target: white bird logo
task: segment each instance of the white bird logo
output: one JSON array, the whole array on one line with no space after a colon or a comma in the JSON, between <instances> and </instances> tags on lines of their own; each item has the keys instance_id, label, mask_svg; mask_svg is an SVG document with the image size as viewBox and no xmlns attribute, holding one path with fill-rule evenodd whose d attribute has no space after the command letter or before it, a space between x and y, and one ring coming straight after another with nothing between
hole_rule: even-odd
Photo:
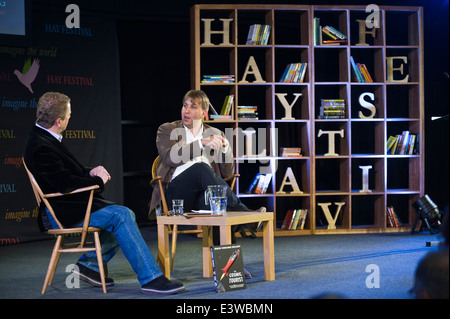
<instances>
[{"instance_id":1,"label":"white bird logo","mask_svg":"<svg viewBox=\"0 0 450 319\"><path fill-rule=\"evenodd\" d=\"M15 70L14 73L18 78L18 79L24 86L28 88L31 93L33 93L33 91L31 85L35 79L38 73L40 65L39 63L40 63L38 59L34 59L33 63L31 65L31 60L30 58L25 61L22 71L22 72Z\"/></svg>"}]
</instances>

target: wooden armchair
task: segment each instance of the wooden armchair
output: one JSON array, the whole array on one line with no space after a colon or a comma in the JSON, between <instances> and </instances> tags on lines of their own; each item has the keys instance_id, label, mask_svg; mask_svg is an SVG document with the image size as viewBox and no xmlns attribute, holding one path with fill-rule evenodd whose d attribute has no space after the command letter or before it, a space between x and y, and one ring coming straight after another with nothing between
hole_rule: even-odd
<instances>
[{"instance_id":1,"label":"wooden armchair","mask_svg":"<svg viewBox=\"0 0 450 319\"><path fill-rule=\"evenodd\" d=\"M158 155L155 159L152 165L152 179L150 183L155 187L159 187L160 192L161 196L162 214L166 216L169 212L162 181L162 176L157 176L157 171L156 173L158 163L159 163L160 158ZM196 234L201 234L203 230L199 229L184 230L180 231L178 229L178 225L174 225L172 230L169 229L169 234L172 234L171 260L171 272L174 268L174 264L176 249L177 236L179 233L183 234L187 233ZM234 190L236 182L236 178L239 177L239 174L235 174L230 177L225 179L230 185L230 189ZM157 183L157 186L154 185Z\"/></svg>"},{"instance_id":2,"label":"wooden armchair","mask_svg":"<svg viewBox=\"0 0 450 319\"><path fill-rule=\"evenodd\" d=\"M44 194L38 184L33 175L29 170L23 160L24 166L28 175L38 206L43 202L59 227L58 229L50 229L46 232L57 237L51 257L42 291L42 295L45 293L47 286L51 285L59 260L61 253L82 253L90 251L96 251L103 291L106 294L105 274L107 271L103 265L101 246L99 237L99 233L102 229L95 227L89 227L94 190L100 187L96 185L77 189L68 193L58 193ZM72 228L64 228L57 218L53 209L48 199L63 196L68 196L83 192L91 192L88 200L84 222L82 227ZM81 242L64 245L64 241L65 237L72 234L78 235L81 234ZM87 234L91 232L94 234L94 247L90 247L90 243L86 243Z\"/></svg>"}]
</instances>

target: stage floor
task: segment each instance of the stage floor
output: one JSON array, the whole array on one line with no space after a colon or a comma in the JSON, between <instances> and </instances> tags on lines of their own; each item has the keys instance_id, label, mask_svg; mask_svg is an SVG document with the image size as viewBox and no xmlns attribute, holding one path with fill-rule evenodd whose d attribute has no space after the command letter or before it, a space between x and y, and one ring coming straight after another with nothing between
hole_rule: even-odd
<instances>
[{"instance_id":1,"label":"stage floor","mask_svg":"<svg viewBox=\"0 0 450 319\"><path fill-rule=\"evenodd\" d=\"M115 286L108 288L108 294L103 294L100 288L95 288L81 281L80 288L66 288L66 280L69 274L65 272L67 266L76 262L76 254L62 255L52 286L48 287L45 295L40 295L54 240L42 241L10 246L0 247L0 299L200 299L310 299L326 293L335 294L348 299L409 299L413 297L407 291L413 286L414 274L419 260L431 251L437 250L437 246L426 247L426 241L440 241L439 235L400 233L390 234L336 235L281 237L275 237L275 281L264 281L263 259L261 238L237 238L237 243L241 245L245 267L252 273L253 278L247 281L247 289L216 294L213 278L202 278L202 247L201 240L190 235L179 235L175 265L172 279L183 282L186 288L184 293L174 295L144 294L140 292L140 286L133 271L120 250L109 264L109 274L115 281ZM156 226L141 227L142 233L153 255L157 254L157 239ZM379 287L369 288L371 280L375 268L379 269Z\"/></svg>"}]
</instances>

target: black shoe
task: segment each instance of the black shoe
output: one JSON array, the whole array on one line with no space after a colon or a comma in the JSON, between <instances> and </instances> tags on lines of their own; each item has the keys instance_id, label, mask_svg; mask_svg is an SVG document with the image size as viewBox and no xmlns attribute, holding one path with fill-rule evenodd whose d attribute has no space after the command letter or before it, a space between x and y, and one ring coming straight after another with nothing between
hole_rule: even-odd
<instances>
[{"instance_id":1,"label":"black shoe","mask_svg":"<svg viewBox=\"0 0 450 319\"><path fill-rule=\"evenodd\" d=\"M166 278L166 277L162 275L151 281L141 287L141 291L145 293L156 293L169 294L173 294L184 291L185 287L180 283L173 282Z\"/></svg>"},{"instance_id":2,"label":"black shoe","mask_svg":"<svg viewBox=\"0 0 450 319\"><path fill-rule=\"evenodd\" d=\"M73 274L78 275L81 280L94 286L98 287L102 287L101 279L100 277L100 273L90 269L78 263L75 265L79 268L77 270L76 266L72 271ZM113 286L115 281L111 278L105 278L105 284L108 288L108 286Z\"/></svg>"}]
</instances>

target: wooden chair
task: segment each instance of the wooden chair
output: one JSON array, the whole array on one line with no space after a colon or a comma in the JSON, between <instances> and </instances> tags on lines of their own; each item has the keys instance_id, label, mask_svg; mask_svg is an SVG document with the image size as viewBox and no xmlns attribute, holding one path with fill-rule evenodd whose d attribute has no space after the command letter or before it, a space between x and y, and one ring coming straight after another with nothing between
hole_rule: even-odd
<instances>
[{"instance_id":1,"label":"wooden chair","mask_svg":"<svg viewBox=\"0 0 450 319\"><path fill-rule=\"evenodd\" d=\"M103 263L99 233L102 229L95 227L89 227L94 190L100 187L96 185L77 189L68 193L56 193L44 194L38 184L33 175L29 170L23 160L24 166L28 175L38 206L43 202L60 228L58 229L50 229L46 232L57 237L53 250L41 294L45 293L47 286L51 285L59 260L61 253L82 253L90 251L96 251L103 291L106 294L106 287L105 278L107 270L104 268ZM53 209L48 199L63 196L68 196L83 192L90 192L89 198L87 205L84 222L82 227L72 228L64 228L57 218ZM65 237L72 234L77 235L81 235L81 242L64 245L64 241ZM86 243L87 234L92 232L94 235L94 247L90 247L90 243Z\"/></svg>"},{"instance_id":2,"label":"wooden chair","mask_svg":"<svg viewBox=\"0 0 450 319\"><path fill-rule=\"evenodd\" d=\"M158 186L161 194L162 215L167 216L168 212L169 212L162 181L162 176L157 176L157 166L161 157L157 156L154 161L152 165L152 181L149 183L153 185L157 183L157 188ZM178 229L178 225L174 225L172 230L169 229L169 234L172 234L171 260L170 265L171 263L171 273L174 268L174 263L176 250L177 234L184 234L188 233L193 234L201 234L203 230L199 229L184 230L180 231ZM234 175L224 180L230 183L230 187L233 191L236 183L236 178L239 177L239 174L234 174Z\"/></svg>"}]
</instances>

